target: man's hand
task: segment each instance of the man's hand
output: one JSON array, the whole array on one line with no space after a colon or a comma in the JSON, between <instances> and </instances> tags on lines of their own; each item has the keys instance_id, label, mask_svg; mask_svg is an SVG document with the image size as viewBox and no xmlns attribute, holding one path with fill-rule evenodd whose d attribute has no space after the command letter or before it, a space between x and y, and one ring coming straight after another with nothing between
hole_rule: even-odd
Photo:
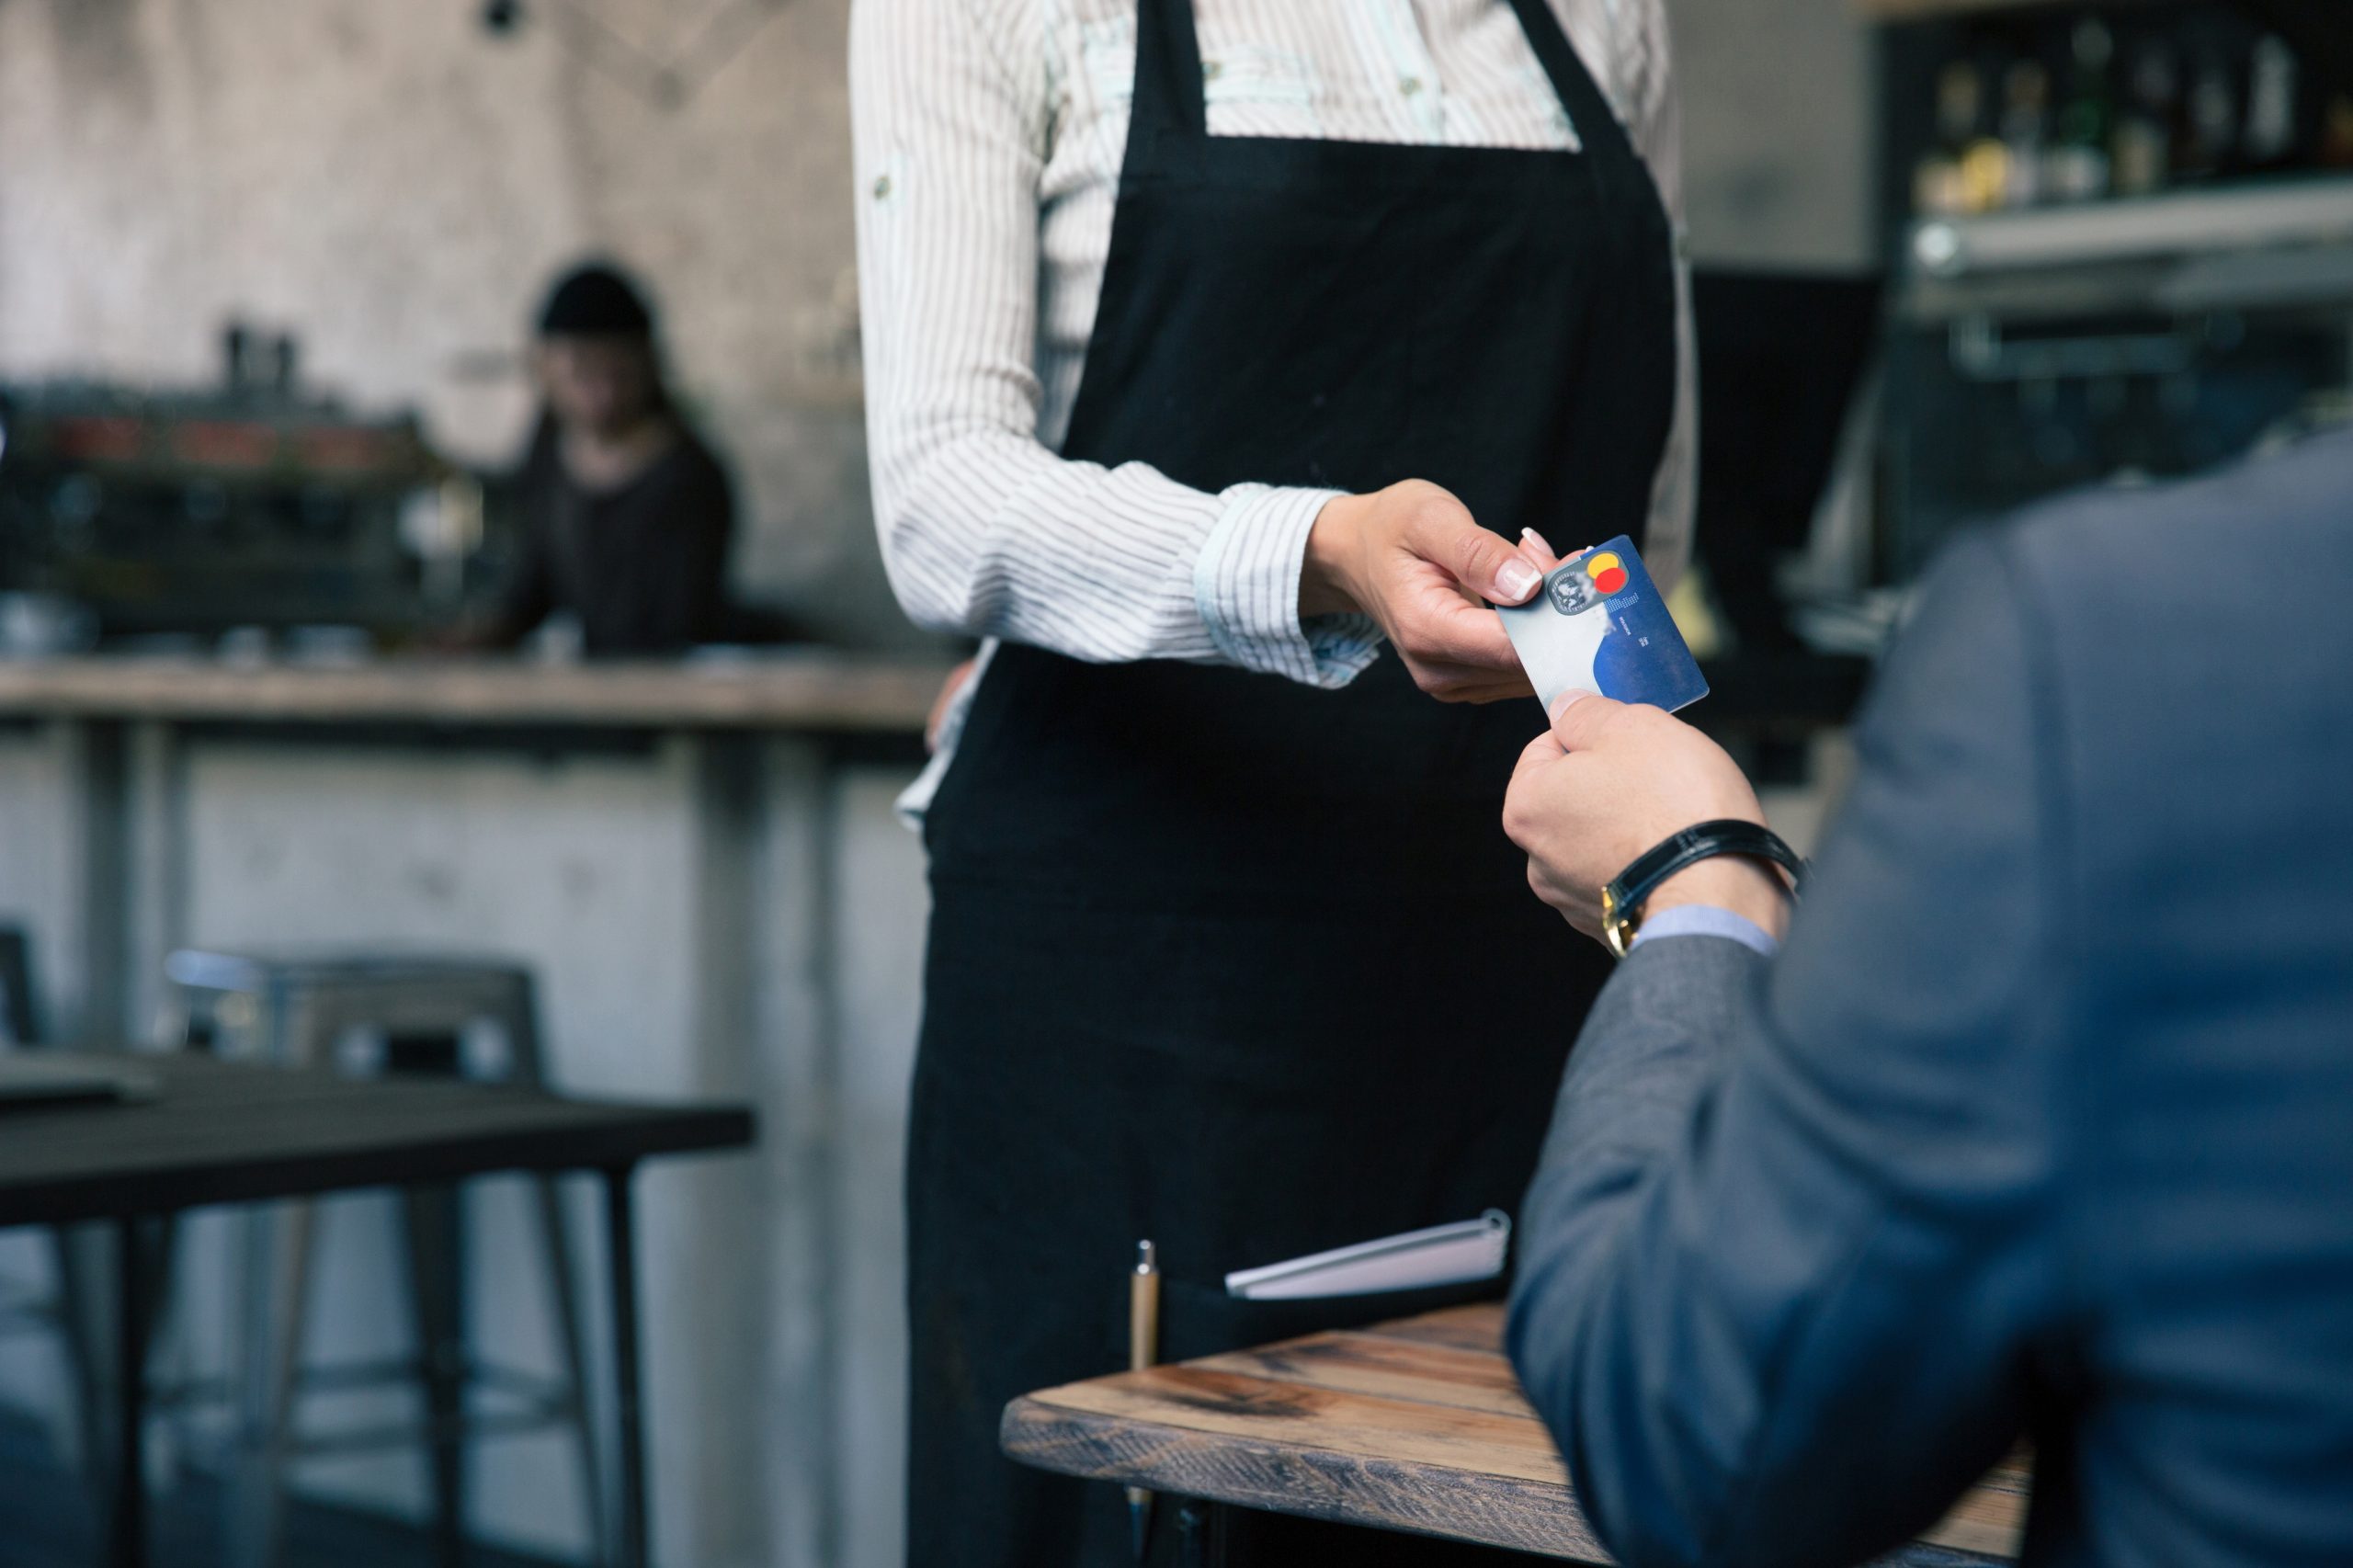
<instances>
[{"instance_id":1,"label":"man's hand","mask_svg":"<svg viewBox=\"0 0 2353 1568\"><path fill-rule=\"evenodd\" d=\"M1740 768L1721 747L1691 726L1654 707L1620 703L1594 694L1571 693L1555 709L1552 729L1526 747L1506 797L1503 824L1511 840L1529 855L1529 881L1537 895L1588 937L1600 934L1600 889L1635 858L1675 833L1704 821L1728 818L1764 822L1755 793ZM1719 856L1678 873L1650 895L1645 914L1677 903L1705 903L1731 909L1778 937L1786 924L1786 899L1777 872L1747 858Z\"/></svg>"},{"instance_id":2,"label":"man's hand","mask_svg":"<svg viewBox=\"0 0 2353 1568\"><path fill-rule=\"evenodd\" d=\"M1301 615L1364 612L1380 626L1422 690L1443 700L1481 702L1529 694L1531 688L1502 626L1486 603L1519 605L1539 590L1542 575L1511 542L1478 525L1459 499L1435 484L1410 480L1368 495L1337 497L1324 506L1309 536L1300 594Z\"/></svg>"}]
</instances>

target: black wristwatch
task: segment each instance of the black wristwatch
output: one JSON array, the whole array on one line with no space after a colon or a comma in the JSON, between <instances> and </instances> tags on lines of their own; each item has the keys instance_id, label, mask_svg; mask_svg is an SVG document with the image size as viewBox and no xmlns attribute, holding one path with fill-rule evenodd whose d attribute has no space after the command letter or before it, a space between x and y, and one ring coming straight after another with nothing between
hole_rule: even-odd
<instances>
[{"instance_id":1,"label":"black wristwatch","mask_svg":"<svg viewBox=\"0 0 2353 1568\"><path fill-rule=\"evenodd\" d=\"M1780 837L1757 824L1733 818L1703 822L1674 835L1632 861L1602 892L1602 930L1606 945L1616 957L1625 957L1641 921L1643 905L1652 892L1671 876L1700 861L1722 855L1737 855L1763 860L1788 872L1792 897L1802 888L1807 865Z\"/></svg>"}]
</instances>

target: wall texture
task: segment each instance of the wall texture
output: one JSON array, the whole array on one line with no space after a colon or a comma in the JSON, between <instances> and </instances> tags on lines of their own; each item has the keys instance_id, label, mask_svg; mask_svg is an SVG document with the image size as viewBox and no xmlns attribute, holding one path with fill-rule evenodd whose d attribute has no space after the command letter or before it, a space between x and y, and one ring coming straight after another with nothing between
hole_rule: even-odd
<instances>
[{"instance_id":1,"label":"wall texture","mask_svg":"<svg viewBox=\"0 0 2353 1568\"><path fill-rule=\"evenodd\" d=\"M1870 39L1852 0L1667 0L1685 108L1687 206L1695 257L1700 265L1844 270L1867 267L1875 262L1870 216L1872 146Z\"/></svg>"}]
</instances>

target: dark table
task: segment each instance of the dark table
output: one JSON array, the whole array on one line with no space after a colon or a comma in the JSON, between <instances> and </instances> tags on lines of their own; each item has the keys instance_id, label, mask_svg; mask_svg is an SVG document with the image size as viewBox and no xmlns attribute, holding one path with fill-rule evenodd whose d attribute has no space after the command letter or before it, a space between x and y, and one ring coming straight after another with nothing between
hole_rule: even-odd
<instances>
[{"instance_id":1,"label":"dark table","mask_svg":"<svg viewBox=\"0 0 2353 1568\"><path fill-rule=\"evenodd\" d=\"M1609 1561L1580 1511L1555 1445L1523 1395L1501 1347L1503 1308L1488 1303L1098 1379L1030 1394L1009 1404L1002 1420L1002 1447L1010 1457L1051 1471L1155 1489L1171 1506L1194 1499L1466 1541L1592 1564ZM1989 1474L1916 1544L1882 1561L1886 1568L1939 1568L2016 1557L2030 1478L2017 1457ZM1207 1560L1218 1559L1222 1530L1212 1510L1200 1531Z\"/></svg>"},{"instance_id":2,"label":"dark table","mask_svg":"<svg viewBox=\"0 0 2353 1568\"><path fill-rule=\"evenodd\" d=\"M648 1555L631 1176L638 1162L653 1156L745 1147L755 1136L751 1112L738 1106L669 1106L585 1100L430 1077L342 1078L326 1070L270 1068L180 1053L134 1058L162 1090L152 1102L0 1111L0 1225L115 1221L122 1366L111 1561L131 1568L147 1562L142 1442L143 1378L139 1374L145 1260L138 1221L206 1205L302 1198L342 1189L451 1181L497 1172L597 1171L604 1180L615 1346L621 1560L626 1568L644 1568ZM47 1061L73 1061L71 1053L44 1052Z\"/></svg>"}]
</instances>

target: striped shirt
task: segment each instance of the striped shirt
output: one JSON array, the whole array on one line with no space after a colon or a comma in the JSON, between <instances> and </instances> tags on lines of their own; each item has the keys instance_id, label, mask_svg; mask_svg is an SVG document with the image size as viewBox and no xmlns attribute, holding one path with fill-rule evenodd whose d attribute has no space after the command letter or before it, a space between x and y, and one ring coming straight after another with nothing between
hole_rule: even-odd
<instances>
[{"instance_id":1,"label":"striped shirt","mask_svg":"<svg viewBox=\"0 0 2353 1568\"><path fill-rule=\"evenodd\" d=\"M1145 465L1067 461L1057 456L1075 402L1100 291L1127 134L1134 64L1135 0L854 0L850 67L870 452L878 526L893 589L911 618L927 628L1029 643L1093 663L1162 658L1237 665L1327 687L1346 684L1378 654L1377 638L1361 617L1299 619L1298 585L1308 530L1332 492L1244 483L1211 494L1177 483ZM1194 0L1211 134L1573 149L1578 138L1506 0ZM1680 229L1678 134L1661 0L1551 0L1578 52L1626 123ZM1688 554L1695 465L1688 289L1682 291L1677 413L1655 484L1645 554L1654 576L1671 582Z\"/></svg>"}]
</instances>

